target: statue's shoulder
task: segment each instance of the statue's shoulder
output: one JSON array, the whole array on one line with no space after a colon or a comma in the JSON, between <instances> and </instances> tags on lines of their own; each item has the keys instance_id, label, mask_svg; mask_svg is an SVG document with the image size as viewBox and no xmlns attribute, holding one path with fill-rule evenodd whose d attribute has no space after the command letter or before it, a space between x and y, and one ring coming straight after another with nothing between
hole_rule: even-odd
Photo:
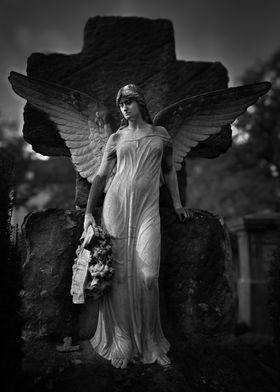
<instances>
[{"instance_id":1,"label":"statue's shoulder","mask_svg":"<svg viewBox=\"0 0 280 392\"><path fill-rule=\"evenodd\" d=\"M111 134L109 139L110 143L114 144L118 144L116 143L120 140L121 136L121 132L120 132L121 130L120 129L115 132L116 133Z\"/></svg>"},{"instance_id":2,"label":"statue's shoulder","mask_svg":"<svg viewBox=\"0 0 280 392\"><path fill-rule=\"evenodd\" d=\"M158 134L163 137L163 138L168 140L172 138L171 137L169 133L165 127L161 126L157 126L153 125L153 128L154 132Z\"/></svg>"}]
</instances>

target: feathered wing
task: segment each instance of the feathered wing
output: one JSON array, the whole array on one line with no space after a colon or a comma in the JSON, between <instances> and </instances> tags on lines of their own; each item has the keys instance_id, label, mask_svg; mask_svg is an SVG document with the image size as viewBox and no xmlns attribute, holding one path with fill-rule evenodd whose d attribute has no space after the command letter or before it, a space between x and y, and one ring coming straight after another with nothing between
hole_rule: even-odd
<instances>
[{"instance_id":1,"label":"feathered wing","mask_svg":"<svg viewBox=\"0 0 280 392\"><path fill-rule=\"evenodd\" d=\"M254 104L258 98L265 94L269 90L272 85L268 82L263 82L254 84L220 90L215 91L187 98L168 106L157 114L154 119L154 124L164 126L169 132L173 140L173 148L174 164L177 171L181 169L182 162L193 147L197 146L199 142L204 141L212 135L221 132L223 127L229 125L250 106Z\"/></svg>"},{"instance_id":2,"label":"feathered wing","mask_svg":"<svg viewBox=\"0 0 280 392\"><path fill-rule=\"evenodd\" d=\"M46 113L51 121L55 124L57 130L60 136L65 140L66 146L70 149L72 162L81 176L92 182L95 174L100 164L106 143L110 135L115 131L113 119L106 107L95 99L84 93L53 83L25 76L16 72L11 72L9 79L15 92L26 100L34 107Z\"/></svg>"}]
</instances>

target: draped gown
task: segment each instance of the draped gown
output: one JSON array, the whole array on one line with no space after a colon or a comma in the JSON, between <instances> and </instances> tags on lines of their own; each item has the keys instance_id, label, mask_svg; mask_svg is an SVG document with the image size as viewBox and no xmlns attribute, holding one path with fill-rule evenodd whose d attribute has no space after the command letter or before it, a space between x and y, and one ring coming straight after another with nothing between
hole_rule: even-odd
<instances>
[{"instance_id":1,"label":"draped gown","mask_svg":"<svg viewBox=\"0 0 280 392\"><path fill-rule=\"evenodd\" d=\"M163 335L160 321L158 281L161 243L159 208L159 193L161 166L164 146L170 142L169 136L155 132L141 137L121 137L115 148L117 160L116 172L112 182L107 191L103 207L102 224L112 237L112 244L113 266L115 270L111 291L100 300L97 330L91 341L92 347L103 357L110 360L115 356L125 358L129 360L136 356L140 357L143 363L151 363L168 351L169 343Z\"/></svg>"}]
</instances>

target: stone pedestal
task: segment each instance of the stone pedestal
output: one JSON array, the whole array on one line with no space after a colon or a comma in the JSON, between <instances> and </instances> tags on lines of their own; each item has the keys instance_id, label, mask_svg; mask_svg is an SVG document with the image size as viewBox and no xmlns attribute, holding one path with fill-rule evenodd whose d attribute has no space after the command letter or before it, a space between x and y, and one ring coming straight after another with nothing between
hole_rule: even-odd
<instances>
[{"instance_id":1,"label":"stone pedestal","mask_svg":"<svg viewBox=\"0 0 280 392\"><path fill-rule=\"evenodd\" d=\"M256 213L230 222L229 227L231 232L236 234L238 245L237 270L238 276L238 290L239 302L238 321L246 323L253 331L253 332L267 334L271 333L271 329L268 312L268 305L267 286L269 269L273 254L279 244L280 236L280 213Z\"/></svg>"}]
</instances>

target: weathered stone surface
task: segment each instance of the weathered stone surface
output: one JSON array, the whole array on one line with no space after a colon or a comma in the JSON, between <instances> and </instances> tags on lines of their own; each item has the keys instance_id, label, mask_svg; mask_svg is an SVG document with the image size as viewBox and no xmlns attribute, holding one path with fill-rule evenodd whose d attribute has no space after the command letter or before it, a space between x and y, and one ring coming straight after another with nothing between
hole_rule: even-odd
<instances>
[{"instance_id":1,"label":"weathered stone surface","mask_svg":"<svg viewBox=\"0 0 280 392\"><path fill-rule=\"evenodd\" d=\"M26 259L23 265L23 272L22 311L25 323L24 330L24 336L28 338L33 336L38 337L61 338L72 333L73 329L73 325L77 325L77 307L72 302L70 291L72 272L72 267L78 242L82 231L83 213L80 211L46 210L28 215L23 224L23 231L26 243L27 253Z\"/></svg>"},{"instance_id":2,"label":"weathered stone surface","mask_svg":"<svg viewBox=\"0 0 280 392\"><path fill-rule=\"evenodd\" d=\"M152 117L161 109L183 98L208 91L226 88L228 80L227 72L224 66L217 62L204 62L180 61L176 59L173 27L169 20L151 20L143 18L129 17L96 17L88 20L85 27L83 48L80 53L70 55L60 54L45 54L35 53L28 58L27 75L47 80L85 92L101 100L114 115L116 119L121 118L115 104L115 97L119 88L128 83L135 83L143 88ZM64 155L69 156L69 151L55 129L54 124L49 121L43 113L26 106L24 114L25 123L23 131L25 140L31 144L34 150L44 155ZM231 131L228 126L221 134L212 136L191 151L190 156L216 157L231 146ZM76 204L81 207L85 206L88 193L88 185L86 181L81 179L77 185L78 189L76 200Z\"/></svg>"},{"instance_id":3,"label":"weathered stone surface","mask_svg":"<svg viewBox=\"0 0 280 392\"><path fill-rule=\"evenodd\" d=\"M167 208L161 208L162 228L162 245L161 268L163 282L160 287L164 287L162 291L165 298L166 308L166 315L168 316L169 328L176 326L176 334L183 335L190 333L218 334L231 332L236 320L237 303L236 280L231 254L231 249L227 230L216 216L204 211L196 210L194 217L183 224L179 222L172 210Z\"/></svg>"},{"instance_id":4,"label":"weathered stone surface","mask_svg":"<svg viewBox=\"0 0 280 392\"><path fill-rule=\"evenodd\" d=\"M163 327L167 335L174 339L174 334L183 339L190 333L219 334L230 332L234 326L236 311L236 300L235 279L231 261L230 246L226 231L217 218L211 214L199 211L195 212L195 216L185 224L180 223L172 210L164 207L161 211L162 219L162 257L160 279L161 302L160 304ZM24 228L27 245L27 259L24 265L24 283L23 306L26 322L25 335L45 336L59 338L72 333L78 324L79 336L85 339L92 336L96 327L97 313L97 302L93 301L82 306L79 323L77 317L77 306L71 303L70 289L73 263L82 225L83 212L72 212L60 210L48 210L31 214L25 221Z\"/></svg>"}]
</instances>

